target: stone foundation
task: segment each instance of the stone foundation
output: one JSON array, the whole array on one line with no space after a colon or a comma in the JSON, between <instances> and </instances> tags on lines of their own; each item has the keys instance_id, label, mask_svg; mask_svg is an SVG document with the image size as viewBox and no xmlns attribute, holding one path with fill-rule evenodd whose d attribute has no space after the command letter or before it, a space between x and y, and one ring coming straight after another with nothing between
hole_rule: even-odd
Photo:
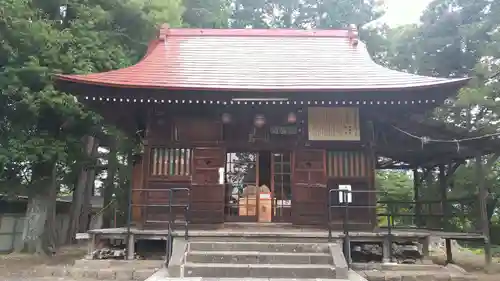
<instances>
[{"instance_id":1,"label":"stone foundation","mask_svg":"<svg viewBox=\"0 0 500 281\"><path fill-rule=\"evenodd\" d=\"M77 279L108 280L116 280L120 281L131 280L138 280L143 281L149 277L162 267L163 261L157 261L135 260L132 261L120 260L77 260L74 265L64 266L40 266L33 269L28 274L35 277L42 277L53 276L54 278L61 277L65 277Z\"/></svg>"}]
</instances>

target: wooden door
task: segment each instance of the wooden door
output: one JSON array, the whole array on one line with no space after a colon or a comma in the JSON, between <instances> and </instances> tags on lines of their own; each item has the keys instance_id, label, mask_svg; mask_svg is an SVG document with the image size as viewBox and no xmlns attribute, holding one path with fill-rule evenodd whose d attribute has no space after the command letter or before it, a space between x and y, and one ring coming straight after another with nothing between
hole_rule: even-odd
<instances>
[{"instance_id":1,"label":"wooden door","mask_svg":"<svg viewBox=\"0 0 500 281\"><path fill-rule=\"evenodd\" d=\"M271 155L271 181L272 203L272 222L291 222L292 198L292 152L273 152Z\"/></svg>"},{"instance_id":2,"label":"wooden door","mask_svg":"<svg viewBox=\"0 0 500 281\"><path fill-rule=\"evenodd\" d=\"M224 167L224 161L225 149L218 147L199 147L194 149L193 156L193 174L191 192L191 221L195 223L222 223L224 220L224 184L220 182L219 170Z\"/></svg>"},{"instance_id":3,"label":"wooden door","mask_svg":"<svg viewBox=\"0 0 500 281\"><path fill-rule=\"evenodd\" d=\"M325 224L327 220L327 198L328 194L326 186L327 183L325 151L317 149L304 149L295 151L293 160L292 195L292 219L295 224L314 225Z\"/></svg>"}]
</instances>

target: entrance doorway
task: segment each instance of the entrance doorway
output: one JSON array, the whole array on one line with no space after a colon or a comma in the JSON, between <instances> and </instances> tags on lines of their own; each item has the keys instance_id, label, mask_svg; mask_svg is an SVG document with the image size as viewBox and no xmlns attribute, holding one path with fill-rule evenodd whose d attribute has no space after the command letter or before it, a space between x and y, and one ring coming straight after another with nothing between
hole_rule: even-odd
<instances>
[{"instance_id":1,"label":"entrance doorway","mask_svg":"<svg viewBox=\"0 0 500 281\"><path fill-rule=\"evenodd\" d=\"M232 152L226 154L223 176L223 180L225 187L225 220L237 222L256 222L258 219L258 202L257 198L258 194L258 178L259 170L258 153L248 152Z\"/></svg>"},{"instance_id":2,"label":"entrance doorway","mask_svg":"<svg viewBox=\"0 0 500 281\"><path fill-rule=\"evenodd\" d=\"M292 164L290 152L281 152L279 153L271 153L271 189L273 201L273 216L272 220L276 222L291 222L292 193L291 182L291 170Z\"/></svg>"},{"instance_id":3,"label":"entrance doorway","mask_svg":"<svg viewBox=\"0 0 500 281\"><path fill-rule=\"evenodd\" d=\"M223 174L226 193L226 200L225 211L226 221L239 222L255 222L260 221L287 222L291 222L291 203L292 199L291 184L291 152L284 152L258 151L260 152L235 152L227 153ZM259 219L259 210L261 218ZM263 214L267 217L263 218Z\"/></svg>"}]
</instances>

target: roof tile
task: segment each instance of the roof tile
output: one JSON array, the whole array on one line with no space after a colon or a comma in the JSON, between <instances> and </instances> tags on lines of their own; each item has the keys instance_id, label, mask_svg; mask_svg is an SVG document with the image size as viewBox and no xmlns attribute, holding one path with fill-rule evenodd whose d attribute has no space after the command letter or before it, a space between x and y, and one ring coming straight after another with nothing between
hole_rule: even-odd
<instances>
[{"instance_id":1,"label":"roof tile","mask_svg":"<svg viewBox=\"0 0 500 281\"><path fill-rule=\"evenodd\" d=\"M430 87L448 84L463 85L467 79L449 79L422 76L391 70L373 62L364 43L351 44L352 33L345 30L317 30L313 31L295 30L286 30L222 29L218 30L204 29L172 29L167 32L162 32L163 37L151 43L148 54L138 63L128 68L106 72L82 75L59 75L58 79L81 83L118 87L205 90L213 90L298 91L306 90L317 91L367 90L378 89L385 90L424 87Z\"/></svg>"}]
</instances>

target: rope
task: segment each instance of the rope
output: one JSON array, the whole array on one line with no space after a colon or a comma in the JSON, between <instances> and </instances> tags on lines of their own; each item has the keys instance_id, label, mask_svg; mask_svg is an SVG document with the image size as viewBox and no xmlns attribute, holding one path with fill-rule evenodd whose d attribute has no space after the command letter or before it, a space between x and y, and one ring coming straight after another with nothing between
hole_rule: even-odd
<instances>
[{"instance_id":1,"label":"rope","mask_svg":"<svg viewBox=\"0 0 500 281\"><path fill-rule=\"evenodd\" d=\"M460 150L460 142L475 140L488 138L492 138L500 136L500 132L498 133L487 134L482 136L471 137L460 139L445 140L443 139L433 139L429 137L425 136L417 136L404 130L393 125L392 126L393 128L402 133L413 138L418 139L421 141L422 149L424 149L424 145L432 142L435 143L455 143L457 148L457 152L461 151Z\"/></svg>"},{"instance_id":2,"label":"rope","mask_svg":"<svg viewBox=\"0 0 500 281\"><path fill-rule=\"evenodd\" d=\"M109 203L93 216L92 215L91 221L93 221L100 215L108 208L116 201L116 199L112 199Z\"/></svg>"},{"instance_id":3,"label":"rope","mask_svg":"<svg viewBox=\"0 0 500 281\"><path fill-rule=\"evenodd\" d=\"M491 138L500 136L500 131L499 133L495 133L483 135L481 136L471 137L460 139L452 139L448 140L440 139L433 139L429 137L424 136L420 137L410 133L393 125L392 126L393 128L413 138L421 140L423 142L427 143L431 142L452 143L458 143L466 141L476 140L480 139Z\"/></svg>"}]
</instances>

